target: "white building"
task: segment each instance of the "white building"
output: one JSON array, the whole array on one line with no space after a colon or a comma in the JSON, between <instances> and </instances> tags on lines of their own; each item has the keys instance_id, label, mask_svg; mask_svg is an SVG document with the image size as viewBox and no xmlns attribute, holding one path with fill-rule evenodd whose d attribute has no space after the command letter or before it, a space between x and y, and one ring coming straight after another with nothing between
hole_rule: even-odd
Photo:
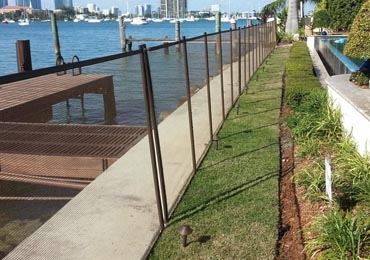
<instances>
[{"instance_id":1,"label":"white building","mask_svg":"<svg viewBox=\"0 0 370 260\"><path fill-rule=\"evenodd\" d=\"M144 6L140 5L136 5L138 6L135 6L135 15L140 17L144 16Z\"/></svg>"},{"instance_id":2,"label":"white building","mask_svg":"<svg viewBox=\"0 0 370 260\"><path fill-rule=\"evenodd\" d=\"M97 11L97 8L95 3L89 3L88 2L87 7L89 11L89 12L94 13Z\"/></svg>"},{"instance_id":3,"label":"white building","mask_svg":"<svg viewBox=\"0 0 370 260\"><path fill-rule=\"evenodd\" d=\"M211 5L211 12L220 12L221 9L220 4L215 4Z\"/></svg>"}]
</instances>

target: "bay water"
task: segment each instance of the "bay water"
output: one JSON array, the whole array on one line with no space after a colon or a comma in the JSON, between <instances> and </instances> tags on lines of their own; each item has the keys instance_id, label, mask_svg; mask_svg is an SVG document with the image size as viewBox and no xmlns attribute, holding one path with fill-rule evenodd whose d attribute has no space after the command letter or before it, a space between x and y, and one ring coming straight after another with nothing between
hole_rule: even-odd
<instances>
[{"instance_id":1,"label":"bay water","mask_svg":"<svg viewBox=\"0 0 370 260\"><path fill-rule=\"evenodd\" d=\"M143 125L145 121L145 114L142 90L139 55L83 68L83 73L90 74L102 74L113 75L117 110L117 116L116 123L122 125ZM85 60L120 53L120 39L118 22L112 21L97 23L77 22L58 22L58 26L61 49L61 53L66 62L70 62L73 55L77 55L80 60ZM17 73L16 51L15 44L17 40L30 40L33 69L55 66L55 58L52 32L50 22L33 22L28 26L20 26L16 23L12 24L0 25L0 76ZM173 111L177 107L179 98L185 95L183 56L181 52L176 52L175 47L171 47L167 56L161 49L150 53L150 58L158 117L161 112ZM85 95L85 109L81 109L80 100L70 100L71 107L67 108L64 102L53 106L53 123L104 124L104 110L101 95ZM141 26L126 24L126 36L135 39L162 38L175 39L175 24L167 22L157 23L151 22L147 25ZM204 45L193 43L189 49L189 55L191 78L191 85L195 87L204 85L205 80L204 67ZM181 22L181 35L188 38L202 35L206 32L212 34L215 30L215 21L201 20L194 22ZM139 45L145 43L149 47L162 44L161 42L133 42L133 50L137 49ZM216 73L216 58L211 55L210 60L212 76ZM246 20L238 20L237 27L246 27ZM230 29L230 23L222 23L222 30Z\"/></svg>"}]
</instances>

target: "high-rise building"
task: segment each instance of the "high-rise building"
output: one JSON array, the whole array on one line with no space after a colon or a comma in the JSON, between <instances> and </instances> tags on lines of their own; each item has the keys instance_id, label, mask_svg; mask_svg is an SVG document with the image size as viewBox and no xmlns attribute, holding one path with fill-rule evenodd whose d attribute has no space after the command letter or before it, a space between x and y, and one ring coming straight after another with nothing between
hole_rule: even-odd
<instances>
[{"instance_id":1,"label":"high-rise building","mask_svg":"<svg viewBox=\"0 0 370 260\"><path fill-rule=\"evenodd\" d=\"M15 0L15 5L18 6L30 6L30 0Z\"/></svg>"},{"instance_id":2,"label":"high-rise building","mask_svg":"<svg viewBox=\"0 0 370 260\"><path fill-rule=\"evenodd\" d=\"M135 15L140 17L144 16L144 6L140 5L136 5L138 6L135 6Z\"/></svg>"},{"instance_id":3,"label":"high-rise building","mask_svg":"<svg viewBox=\"0 0 370 260\"><path fill-rule=\"evenodd\" d=\"M119 8L118 8L114 6L112 6L110 12L113 16L119 16Z\"/></svg>"},{"instance_id":4,"label":"high-rise building","mask_svg":"<svg viewBox=\"0 0 370 260\"><path fill-rule=\"evenodd\" d=\"M161 16L164 17L172 18L183 17L186 15L187 11L187 0L161 0L161 7L160 5L161 11Z\"/></svg>"},{"instance_id":5,"label":"high-rise building","mask_svg":"<svg viewBox=\"0 0 370 260\"><path fill-rule=\"evenodd\" d=\"M151 5L149 4L144 4L144 16L146 16L151 15L152 11Z\"/></svg>"},{"instance_id":6,"label":"high-rise building","mask_svg":"<svg viewBox=\"0 0 370 260\"><path fill-rule=\"evenodd\" d=\"M69 8L73 8L73 0L54 0L55 5L55 9Z\"/></svg>"},{"instance_id":7,"label":"high-rise building","mask_svg":"<svg viewBox=\"0 0 370 260\"><path fill-rule=\"evenodd\" d=\"M8 6L8 0L0 0L0 8L5 7L3 6Z\"/></svg>"},{"instance_id":8,"label":"high-rise building","mask_svg":"<svg viewBox=\"0 0 370 260\"><path fill-rule=\"evenodd\" d=\"M55 9L61 9L65 7L64 4L64 0L54 0L55 5Z\"/></svg>"},{"instance_id":9,"label":"high-rise building","mask_svg":"<svg viewBox=\"0 0 370 260\"><path fill-rule=\"evenodd\" d=\"M64 0L64 6L66 7L73 8L73 0Z\"/></svg>"}]
</instances>

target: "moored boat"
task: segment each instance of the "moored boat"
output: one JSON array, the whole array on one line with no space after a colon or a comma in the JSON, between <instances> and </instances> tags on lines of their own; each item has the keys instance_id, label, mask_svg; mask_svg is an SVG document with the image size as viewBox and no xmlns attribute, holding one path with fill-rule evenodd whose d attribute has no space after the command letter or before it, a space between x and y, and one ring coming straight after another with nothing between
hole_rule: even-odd
<instances>
[{"instance_id":1,"label":"moored boat","mask_svg":"<svg viewBox=\"0 0 370 260\"><path fill-rule=\"evenodd\" d=\"M143 18L141 17L137 17L133 18L133 19L131 23L133 25L145 25L149 23Z\"/></svg>"}]
</instances>

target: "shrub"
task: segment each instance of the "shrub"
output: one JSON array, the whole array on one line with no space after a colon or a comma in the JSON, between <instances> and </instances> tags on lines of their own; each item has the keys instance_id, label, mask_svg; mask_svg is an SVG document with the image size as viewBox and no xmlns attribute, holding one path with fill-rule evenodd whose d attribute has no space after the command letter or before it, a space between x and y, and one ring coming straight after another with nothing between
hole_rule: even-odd
<instances>
[{"instance_id":1,"label":"shrub","mask_svg":"<svg viewBox=\"0 0 370 260\"><path fill-rule=\"evenodd\" d=\"M352 81L356 84L360 85L360 86L364 85L368 85L369 83L369 75L368 75L364 72L363 72L358 71L351 74L350 81Z\"/></svg>"},{"instance_id":2,"label":"shrub","mask_svg":"<svg viewBox=\"0 0 370 260\"><path fill-rule=\"evenodd\" d=\"M355 215L350 212L344 212L336 210L331 210L328 214L317 219L313 227L310 231L313 234L318 235L316 239L310 240L305 247L305 251L312 257L318 256L318 259L327 260L325 259L337 260L348 259L355 260L360 259L360 257L365 248L366 244L369 240L370 223L366 215Z\"/></svg>"},{"instance_id":3,"label":"shrub","mask_svg":"<svg viewBox=\"0 0 370 260\"><path fill-rule=\"evenodd\" d=\"M322 9L315 12L314 11L313 18L313 28L321 28L321 32L322 31L324 27L325 28L329 27L331 21L330 18L328 11L324 9Z\"/></svg>"},{"instance_id":4,"label":"shrub","mask_svg":"<svg viewBox=\"0 0 370 260\"><path fill-rule=\"evenodd\" d=\"M370 57L370 33L369 35L370 27L370 2L369 0L365 2L355 18L348 39L348 41L344 48L344 54L351 57L358 58L366 58L366 59Z\"/></svg>"}]
</instances>

